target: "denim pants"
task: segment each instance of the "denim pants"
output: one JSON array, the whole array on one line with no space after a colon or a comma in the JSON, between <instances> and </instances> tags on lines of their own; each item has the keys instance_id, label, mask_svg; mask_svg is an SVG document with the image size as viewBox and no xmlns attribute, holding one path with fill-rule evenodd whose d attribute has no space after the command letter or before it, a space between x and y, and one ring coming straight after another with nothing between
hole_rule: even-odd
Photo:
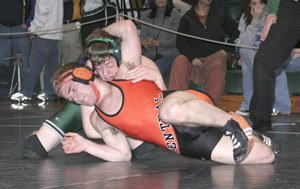
<instances>
[{"instance_id":1,"label":"denim pants","mask_svg":"<svg viewBox=\"0 0 300 189\"><path fill-rule=\"evenodd\" d=\"M46 39L44 38L36 37L32 39L32 46L30 55L29 59L30 65L30 70L24 81L24 88L21 89L21 91L25 96L32 97L35 86L39 79L40 74L44 66L45 66L44 88L46 97L50 97L54 95L54 90L51 81L52 76L58 68L59 62L59 40Z\"/></svg>"},{"instance_id":2,"label":"denim pants","mask_svg":"<svg viewBox=\"0 0 300 189\"><path fill-rule=\"evenodd\" d=\"M22 78L25 79L24 77L26 76L29 71L29 57L31 45L30 39L28 35L19 35L15 36L1 36L0 39L0 65L3 65L7 66L9 62L10 61L6 59L15 55L13 54L20 54L21 58L21 70ZM0 24L0 33L9 33L24 32L28 32L28 30L20 26L8 27L4 26ZM23 82L21 87L22 89L23 87Z\"/></svg>"},{"instance_id":3,"label":"denim pants","mask_svg":"<svg viewBox=\"0 0 300 189\"><path fill-rule=\"evenodd\" d=\"M255 51L251 50L241 49L240 53L242 58L244 62L241 67L242 67L243 81L243 87L244 99L240 107L241 110L249 110L249 107L253 92L253 60L255 55ZM288 86L285 69L284 71L283 69L276 77L275 90L275 101L273 107L276 111L283 113L290 113L291 111L291 105ZM300 64L299 67L300 69Z\"/></svg>"}]
</instances>

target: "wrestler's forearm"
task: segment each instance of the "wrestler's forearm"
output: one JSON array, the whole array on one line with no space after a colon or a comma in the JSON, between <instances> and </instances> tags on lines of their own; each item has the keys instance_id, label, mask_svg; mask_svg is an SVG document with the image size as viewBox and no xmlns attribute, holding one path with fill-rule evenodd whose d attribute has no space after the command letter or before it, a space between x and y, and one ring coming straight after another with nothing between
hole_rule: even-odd
<instances>
[{"instance_id":1,"label":"wrestler's forearm","mask_svg":"<svg viewBox=\"0 0 300 189\"><path fill-rule=\"evenodd\" d=\"M130 161L131 159L131 153L129 150L128 153L118 149L105 144L99 144L86 139L85 144L85 149L84 151L89 154L98 158L108 161Z\"/></svg>"},{"instance_id":2,"label":"wrestler's forearm","mask_svg":"<svg viewBox=\"0 0 300 189\"><path fill-rule=\"evenodd\" d=\"M142 56L142 64L147 66L155 70L156 72L155 80L153 80L156 84L161 90L167 90L167 88L165 84L162 76L159 69L158 68L154 62L150 59L144 56Z\"/></svg>"},{"instance_id":3,"label":"wrestler's forearm","mask_svg":"<svg viewBox=\"0 0 300 189\"><path fill-rule=\"evenodd\" d=\"M132 69L141 64L141 49L140 40L138 34L137 29L135 25L132 21L128 20L124 20L126 21L117 22L106 27L106 28L103 29L112 35L113 35L121 39L122 40L121 45L121 51L122 63L119 69L123 69L125 66L127 70Z\"/></svg>"}]
</instances>

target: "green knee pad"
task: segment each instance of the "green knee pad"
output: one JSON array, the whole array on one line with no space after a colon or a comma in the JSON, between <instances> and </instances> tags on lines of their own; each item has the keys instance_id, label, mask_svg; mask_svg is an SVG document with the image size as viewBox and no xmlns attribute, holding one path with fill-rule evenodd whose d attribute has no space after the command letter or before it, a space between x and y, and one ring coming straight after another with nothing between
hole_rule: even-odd
<instances>
[{"instance_id":1,"label":"green knee pad","mask_svg":"<svg viewBox=\"0 0 300 189\"><path fill-rule=\"evenodd\" d=\"M49 119L44 122L46 123L59 133L62 137L64 134L64 133L71 132L77 132L83 129L81 113L80 105L68 102L64 107L57 112Z\"/></svg>"}]
</instances>

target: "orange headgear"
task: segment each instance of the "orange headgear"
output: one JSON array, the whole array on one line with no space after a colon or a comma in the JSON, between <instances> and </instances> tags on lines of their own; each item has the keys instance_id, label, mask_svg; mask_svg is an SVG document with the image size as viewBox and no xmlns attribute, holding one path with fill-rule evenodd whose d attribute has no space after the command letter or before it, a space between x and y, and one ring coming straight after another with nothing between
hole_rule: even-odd
<instances>
[{"instance_id":1,"label":"orange headgear","mask_svg":"<svg viewBox=\"0 0 300 189\"><path fill-rule=\"evenodd\" d=\"M98 101L100 97L100 93L97 89L94 83L95 76L92 70L91 70L87 67L80 67L72 69L71 69L61 74L61 75L58 79L59 85L61 85L71 80L77 82L79 82L86 85L90 85L92 88L96 97L96 101Z\"/></svg>"}]
</instances>

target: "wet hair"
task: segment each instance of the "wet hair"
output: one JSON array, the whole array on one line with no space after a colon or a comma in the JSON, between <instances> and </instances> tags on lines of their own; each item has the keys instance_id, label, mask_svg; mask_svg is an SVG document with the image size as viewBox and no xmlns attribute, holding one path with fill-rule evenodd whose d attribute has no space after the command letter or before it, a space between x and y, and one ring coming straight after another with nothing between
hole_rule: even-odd
<instances>
[{"instance_id":1,"label":"wet hair","mask_svg":"<svg viewBox=\"0 0 300 189\"><path fill-rule=\"evenodd\" d=\"M164 16L169 17L171 16L171 13L174 7L173 1L171 0L167 0L167 4L166 4ZM148 16L148 18L154 18L156 17L156 13L158 8L154 2L153 5L151 7L151 11Z\"/></svg>"},{"instance_id":2,"label":"wet hair","mask_svg":"<svg viewBox=\"0 0 300 189\"><path fill-rule=\"evenodd\" d=\"M104 58L108 56L112 56L116 59L118 66L120 62L120 54L121 54L120 50L120 46L119 39L111 35L107 32L105 30L99 29L95 29L87 38L85 41L85 54L87 57L92 63L93 68L94 68L103 62ZM119 51L118 56L117 53L112 53L112 51L116 51L114 50Z\"/></svg>"},{"instance_id":3,"label":"wet hair","mask_svg":"<svg viewBox=\"0 0 300 189\"><path fill-rule=\"evenodd\" d=\"M251 7L249 6L244 13L245 23L247 27L249 24L251 24L253 18L252 17L251 11ZM260 4L261 3L266 5L268 1L269 0L260 0ZM251 0L249 2L250 4Z\"/></svg>"}]
</instances>

